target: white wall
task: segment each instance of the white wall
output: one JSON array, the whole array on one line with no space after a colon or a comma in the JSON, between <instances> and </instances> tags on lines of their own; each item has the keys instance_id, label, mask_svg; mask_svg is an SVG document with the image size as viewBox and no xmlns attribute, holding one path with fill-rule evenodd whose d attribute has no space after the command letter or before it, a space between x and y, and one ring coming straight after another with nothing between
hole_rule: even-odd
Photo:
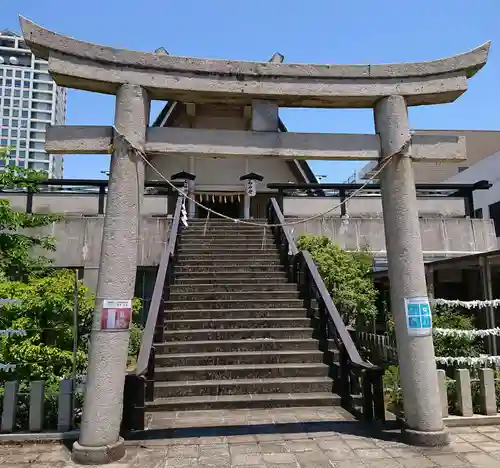
<instances>
[{"instance_id":1,"label":"white wall","mask_svg":"<svg viewBox=\"0 0 500 468\"><path fill-rule=\"evenodd\" d=\"M498 152L475 164L469 168L445 181L445 183L474 183L485 179L493 185L489 190L480 190L474 191L474 209L482 209L484 218L489 220L489 205L494 203L500 201L500 152ZM499 242L500 247L500 238L497 238Z\"/></svg>"}]
</instances>

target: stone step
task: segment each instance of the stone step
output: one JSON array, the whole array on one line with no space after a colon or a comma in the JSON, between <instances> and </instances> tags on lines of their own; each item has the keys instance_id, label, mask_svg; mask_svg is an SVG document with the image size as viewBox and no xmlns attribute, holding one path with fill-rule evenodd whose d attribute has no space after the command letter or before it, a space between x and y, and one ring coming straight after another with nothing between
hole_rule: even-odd
<instances>
[{"instance_id":1,"label":"stone step","mask_svg":"<svg viewBox=\"0 0 500 468\"><path fill-rule=\"evenodd\" d=\"M256 394L232 395L212 395L189 397L163 398L158 398L151 402L146 402L146 410L150 412L173 411L204 410L243 409L272 408L307 407L325 406L329 407L334 406L338 406L342 403L339 395L328 392L318 392L314 393L278 393Z\"/></svg>"},{"instance_id":2,"label":"stone step","mask_svg":"<svg viewBox=\"0 0 500 468\"><path fill-rule=\"evenodd\" d=\"M321 392L332 392L333 381L327 377L297 377L295 378L244 379L225 380L186 381L182 382L155 382L154 388L155 398L167 398L191 396L250 394L281 393L298 393Z\"/></svg>"},{"instance_id":3,"label":"stone step","mask_svg":"<svg viewBox=\"0 0 500 468\"><path fill-rule=\"evenodd\" d=\"M176 264L176 267L186 267L193 268L202 267L225 268L229 267L233 268L261 267L269 267L267 266L281 267L281 263L279 257L267 256L263 256L259 258L248 256L249 257L236 259L234 258L219 258L215 257L207 258L190 258L180 257Z\"/></svg>"},{"instance_id":4,"label":"stone step","mask_svg":"<svg viewBox=\"0 0 500 468\"><path fill-rule=\"evenodd\" d=\"M188 320L235 319L247 319L251 318L255 319L262 318L306 318L306 310L303 308L291 308L281 309L277 308L259 309L248 309L202 309L165 311L165 320Z\"/></svg>"},{"instance_id":5,"label":"stone step","mask_svg":"<svg viewBox=\"0 0 500 468\"><path fill-rule=\"evenodd\" d=\"M274 244L270 245L263 249L261 244L256 245L252 248L248 248L248 244L240 245L225 245L216 246L206 245L204 246L186 245L179 245L179 258L183 257L198 256L246 256L256 256L279 255L279 254Z\"/></svg>"},{"instance_id":6,"label":"stone step","mask_svg":"<svg viewBox=\"0 0 500 468\"><path fill-rule=\"evenodd\" d=\"M197 353L175 354L155 354L155 365L162 367L193 366L208 366L246 364L271 364L294 363L321 363L323 360L323 353L318 350L278 350L271 353L267 351L227 352Z\"/></svg>"},{"instance_id":7,"label":"stone step","mask_svg":"<svg viewBox=\"0 0 500 468\"><path fill-rule=\"evenodd\" d=\"M212 232L217 234L224 232L243 233L243 234L247 233L254 234L252 233L262 234L264 230L264 226L256 226L240 225L235 223L229 224L212 225L208 224L205 228L205 224L201 225L191 225L187 228L183 230L183 234L192 233L196 233L207 234ZM266 226L266 234L271 233L271 229Z\"/></svg>"},{"instance_id":8,"label":"stone step","mask_svg":"<svg viewBox=\"0 0 500 468\"><path fill-rule=\"evenodd\" d=\"M212 261L221 262L225 261L238 262L258 262L271 261L272 263L280 261L279 253L274 249L268 252L260 250L248 252L242 249L230 252L226 251L213 252L211 251L203 253L187 253L181 250L178 256L178 262L186 261L184 262L198 261L203 262Z\"/></svg>"},{"instance_id":9,"label":"stone step","mask_svg":"<svg viewBox=\"0 0 500 468\"><path fill-rule=\"evenodd\" d=\"M216 244L233 244L238 243L259 244L259 245L263 244L274 245L274 239L270 234L265 236L261 234L252 234L238 235L227 233L225 235L215 234L209 234L205 235L199 234L181 234L181 244L203 243L201 242Z\"/></svg>"},{"instance_id":10,"label":"stone step","mask_svg":"<svg viewBox=\"0 0 500 468\"><path fill-rule=\"evenodd\" d=\"M212 301L216 300L220 301L227 300L254 300L259 301L273 299L280 299L288 300L299 299L299 292L295 290L296 291L267 291L211 291L188 293L171 292L170 297L171 301L190 301L194 300L205 301Z\"/></svg>"},{"instance_id":11,"label":"stone step","mask_svg":"<svg viewBox=\"0 0 500 468\"><path fill-rule=\"evenodd\" d=\"M234 292L242 292L246 291L251 292L267 292L271 291L274 292L278 291L289 292L297 292L297 285L294 283L288 283L284 282L280 283L262 283L248 282L246 283L209 283L205 284L201 283L197 284L173 284L171 287L171 298L175 294L197 293L201 294L203 293L214 294Z\"/></svg>"},{"instance_id":12,"label":"stone step","mask_svg":"<svg viewBox=\"0 0 500 468\"><path fill-rule=\"evenodd\" d=\"M172 382L195 381L206 381L244 379L292 378L299 377L327 377L329 368L323 363L282 363L278 364L243 364L220 366L211 366L167 367L155 367L155 383L163 381Z\"/></svg>"},{"instance_id":13,"label":"stone step","mask_svg":"<svg viewBox=\"0 0 500 468\"><path fill-rule=\"evenodd\" d=\"M291 318L287 317L281 318L239 318L203 319L193 319L171 320L169 316L169 319L164 321L165 330L199 330L204 329L221 330L250 329L273 328L302 328L310 326L310 319L306 318Z\"/></svg>"},{"instance_id":14,"label":"stone step","mask_svg":"<svg viewBox=\"0 0 500 468\"><path fill-rule=\"evenodd\" d=\"M177 301L168 301L165 303L168 310L177 310L212 309L242 309L246 308L250 309L271 308L285 308L289 307L294 308L298 308L303 307L303 299L264 299L260 300L256 299L220 300L202 300L195 298L190 301L185 300Z\"/></svg>"},{"instance_id":15,"label":"stone step","mask_svg":"<svg viewBox=\"0 0 500 468\"><path fill-rule=\"evenodd\" d=\"M171 342L186 341L205 341L220 340L225 341L229 339L236 340L247 340L252 341L258 339L267 339L272 340L282 338L311 338L313 333L313 329L308 327L301 328L264 328L230 329L226 330L218 329L178 330L165 330L164 335L165 341Z\"/></svg>"},{"instance_id":16,"label":"stone step","mask_svg":"<svg viewBox=\"0 0 500 468\"><path fill-rule=\"evenodd\" d=\"M158 343L154 344L158 354L173 354L225 352L235 352L278 351L285 350L289 351L308 350L318 350L319 345L317 340L311 337L303 338L282 337L274 339L263 338L247 339L240 339L230 336L228 340L194 341L196 340Z\"/></svg>"},{"instance_id":17,"label":"stone step","mask_svg":"<svg viewBox=\"0 0 500 468\"><path fill-rule=\"evenodd\" d=\"M237 265L233 264L221 265L201 265L183 266L185 265L176 266L175 271L176 275L186 273L204 273L214 275L221 273L233 274L246 273L257 273L257 274L265 272L283 272L283 267L278 264L243 265Z\"/></svg>"},{"instance_id":18,"label":"stone step","mask_svg":"<svg viewBox=\"0 0 500 468\"><path fill-rule=\"evenodd\" d=\"M216 284L238 284L242 282L246 282L249 284L260 283L265 282L274 283L281 280L285 283L288 280L285 271L279 272L219 272L215 275L204 272L196 273L184 273L180 276L176 270L175 285L196 284L205 284L209 283Z\"/></svg>"}]
</instances>

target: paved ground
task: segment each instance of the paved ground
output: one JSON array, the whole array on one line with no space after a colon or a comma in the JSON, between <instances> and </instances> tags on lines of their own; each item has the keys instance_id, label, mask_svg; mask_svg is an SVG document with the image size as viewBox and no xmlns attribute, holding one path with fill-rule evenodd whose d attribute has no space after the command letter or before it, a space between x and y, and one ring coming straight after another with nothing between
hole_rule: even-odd
<instances>
[{"instance_id":1,"label":"paved ground","mask_svg":"<svg viewBox=\"0 0 500 468\"><path fill-rule=\"evenodd\" d=\"M450 429L453 441L450 447L435 449L414 448L401 444L398 430L379 431L356 422L347 414L336 408L303 408L299 409L231 411L219 411L163 414L162 418L152 417L149 424L149 440L128 441L128 452L125 460L106 466L113 468L219 467L224 468L330 468L463 467L500 468L500 426L467 427ZM65 446L48 444L36 445L0 445L0 468L73 468L77 466L69 460L69 452Z\"/></svg>"}]
</instances>

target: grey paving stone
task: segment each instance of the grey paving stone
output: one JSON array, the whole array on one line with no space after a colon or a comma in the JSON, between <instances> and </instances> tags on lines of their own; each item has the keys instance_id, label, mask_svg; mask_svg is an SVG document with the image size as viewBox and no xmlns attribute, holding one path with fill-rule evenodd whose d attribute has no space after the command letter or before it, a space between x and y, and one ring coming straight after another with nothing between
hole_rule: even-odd
<instances>
[{"instance_id":1,"label":"grey paving stone","mask_svg":"<svg viewBox=\"0 0 500 468\"><path fill-rule=\"evenodd\" d=\"M231 455L231 466L240 466L242 465L247 466L256 465L260 465L264 464L264 462L261 453L248 453L246 454Z\"/></svg>"},{"instance_id":2,"label":"grey paving stone","mask_svg":"<svg viewBox=\"0 0 500 468\"><path fill-rule=\"evenodd\" d=\"M291 464L296 463L296 459L293 453L264 453L262 456L264 460L266 463L281 464Z\"/></svg>"},{"instance_id":3,"label":"grey paving stone","mask_svg":"<svg viewBox=\"0 0 500 468\"><path fill-rule=\"evenodd\" d=\"M377 459L390 458L390 455L384 449L376 448L362 448L358 449L353 450L357 456L364 459Z\"/></svg>"},{"instance_id":4,"label":"grey paving stone","mask_svg":"<svg viewBox=\"0 0 500 468\"><path fill-rule=\"evenodd\" d=\"M358 457L353 450L349 449L348 447L344 448L339 447L335 449L326 451L324 452L328 459L332 461L338 461L349 460L354 459L352 460L358 459Z\"/></svg>"},{"instance_id":5,"label":"grey paving stone","mask_svg":"<svg viewBox=\"0 0 500 468\"><path fill-rule=\"evenodd\" d=\"M439 455L430 455L428 458L438 466L441 467L451 467L470 466L468 462L460 458L454 454L443 454Z\"/></svg>"},{"instance_id":6,"label":"grey paving stone","mask_svg":"<svg viewBox=\"0 0 500 468\"><path fill-rule=\"evenodd\" d=\"M167 456L169 458L197 458L199 455L199 445L176 445L168 447Z\"/></svg>"},{"instance_id":7,"label":"grey paving stone","mask_svg":"<svg viewBox=\"0 0 500 468\"><path fill-rule=\"evenodd\" d=\"M359 461L340 461L342 462L338 462L332 463L332 467L335 468L366 468L366 466L363 462Z\"/></svg>"},{"instance_id":8,"label":"grey paving stone","mask_svg":"<svg viewBox=\"0 0 500 468\"><path fill-rule=\"evenodd\" d=\"M198 466L198 462L197 458L192 458L180 457L172 458L168 457L165 461L165 467L172 467L185 468L196 467Z\"/></svg>"},{"instance_id":9,"label":"grey paving stone","mask_svg":"<svg viewBox=\"0 0 500 468\"><path fill-rule=\"evenodd\" d=\"M461 455L462 458L470 463L475 467L488 468L500 468L500 461L499 461L485 453L467 453Z\"/></svg>"},{"instance_id":10,"label":"grey paving stone","mask_svg":"<svg viewBox=\"0 0 500 468\"><path fill-rule=\"evenodd\" d=\"M420 454L417 450L412 447L401 447L393 448L389 447L385 448L386 452L392 457L395 458L413 458L411 457L419 456Z\"/></svg>"},{"instance_id":11,"label":"grey paving stone","mask_svg":"<svg viewBox=\"0 0 500 468\"><path fill-rule=\"evenodd\" d=\"M467 442L475 443L478 442L487 442L491 441L491 439L488 435L481 433L466 433L464 434L460 434L458 437L463 440Z\"/></svg>"},{"instance_id":12,"label":"grey paving stone","mask_svg":"<svg viewBox=\"0 0 500 468\"><path fill-rule=\"evenodd\" d=\"M229 448L231 456L242 455L254 453L260 453L260 449L259 445L255 442L251 443L239 444L230 445Z\"/></svg>"},{"instance_id":13,"label":"grey paving stone","mask_svg":"<svg viewBox=\"0 0 500 468\"><path fill-rule=\"evenodd\" d=\"M260 450L263 453L281 453L288 452L285 442L281 442L277 441L279 442L263 442L259 444Z\"/></svg>"},{"instance_id":14,"label":"grey paving stone","mask_svg":"<svg viewBox=\"0 0 500 468\"><path fill-rule=\"evenodd\" d=\"M321 463L325 463L329 461L328 457L326 456L324 452L320 450L305 452L299 452L293 453L300 465L301 464L315 462Z\"/></svg>"},{"instance_id":15,"label":"grey paving stone","mask_svg":"<svg viewBox=\"0 0 500 468\"><path fill-rule=\"evenodd\" d=\"M230 466L230 458L228 457L205 457L203 456L198 459L198 466L203 467L209 468L228 467Z\"/></svg>"},{"instance_id":16,"label":"grey paving stone","mask_svg":"<svg viewBox=\"0 0 500 468\"><path fill-rule=\"evenodd\" d=\"M477 432L482 433L496 432L500 432L500 427L498 426L478 426L475 428Z\"/></svg>"},{"instance_id":17,"label":"grey paving stone","mask_svg":"<svg viewBox=\"0 0 500 468\"><path fill-rule=\"evenodd\" d=\"M345 442L351 449L372 448L374 449L377 448L375 443L373 440L364 438L361 438L357 439L346 439Z\"/></svg>"},{"instance_id":18,"label":"grey paving stone","mask_svg":"<svg viewBox=\"0 0 500 468\"><path fill-rule=\"evenodd\" d=\"M422 456L416 456L411 458L394 459L397 461L405 468L423 468L432 467L436 466L434 462L427 458Z\"/></svg>"},{"instance_id":19,"label":"grey paving stone","mask_svg":"<svg viewBox=\"0 0 500 468\"><path fill-rule=\"evenodd\" d=\"M488 442L482 442L474 443L474 445L480 449L482 451L487 452L491 452L498 451L500 447L500 445L498 441L492 441Z\"/></svg>"},{"instance_id":20,"label":"grey paving stone","mask_svg":"<svg viewBox=\"0 0 500 468\"><path fill-rule=\"evenodd\" d=\"M313 451L319 449L318 445L315 440L309 439L304 439L302 440L298 440L286 441L287 448L292 452L300 452Z\"/></svg>"},{"instance_id":21,"label":"grey paving stone","mask_svg":"<svg viewBox=\"0 0 500 468\"><path fill-rule=\"evenodd\" d=\"M398 460L394 459L378 459L380 460L368 461L364 460L364 465L365 463L366 468L400 468L403 466Z\"/></svg>"}]
</instances>

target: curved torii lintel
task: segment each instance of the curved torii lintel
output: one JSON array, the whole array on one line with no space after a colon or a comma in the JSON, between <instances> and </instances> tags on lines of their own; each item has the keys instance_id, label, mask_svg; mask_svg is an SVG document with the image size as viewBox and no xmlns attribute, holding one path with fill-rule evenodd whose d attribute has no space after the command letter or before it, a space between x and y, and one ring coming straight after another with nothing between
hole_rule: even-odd
<instances>
[{"instance_id":1,"label":"curved torii lintel","mask_svg":"<svg viewBox=\"0 0 500 468\"><path fill-rule=\"evenodd\" d=\"M24 39L35 55L49 61L49 70L57 83L66 87L114 94L118 86L125 83L133 83L147 88L152 98L194 102L221 101L248 104L253 99L273 99L283 106L306 107L372 107L379 98L390 95L401 95L405 97L408 105L416 105L452 102L467 89L467 80L486 64L490 41L471 51L451 57L425 62L371 65L341 65L287 64L276 62L256 62L191 58L118 49L79 41L47 30L26 19L20 17Z\"/></svg>"}]
</instances>

